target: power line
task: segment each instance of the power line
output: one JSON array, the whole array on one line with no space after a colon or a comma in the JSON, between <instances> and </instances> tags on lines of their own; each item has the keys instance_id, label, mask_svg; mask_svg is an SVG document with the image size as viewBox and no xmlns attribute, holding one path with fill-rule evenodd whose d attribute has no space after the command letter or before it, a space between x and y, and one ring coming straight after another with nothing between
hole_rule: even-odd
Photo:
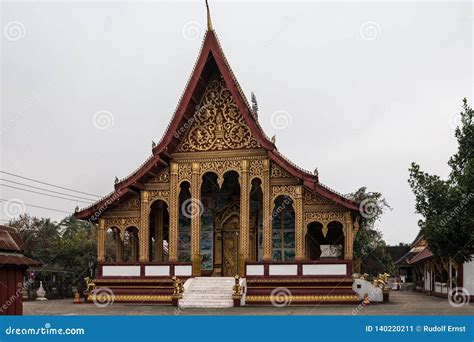
<instances>
[{"instance_id":1,"label":"power line","mask_svg":"<svg viewBox=\"0 0 474 342\"><path fill-rule=\"evenodd\" d=\"M16 177L35 182L45 185L57 188L82 194L91 196L98 197L100 198L101 196L94 194L89 193L76 190L64 187L59 186L52 184L40 181L26 177L4 171L0 171L0 173L1 173Z\"/></svg>"},{"instance_id":2,"label":"power line","mask_svg":"<svg viewBox=\"0 0 474 342\"><path fill-rule=\"evenodd\" d=\"M23 186L29 187L34 189L41 190L57 194L64 195L75 198L80 199L82 199L90 201L96 201L93 199L87 198L79 196L72 195L65 193L47 189L30 185L23 183L10 180L6 179L0 179L0 180Z\"/></svg>"},{"instance_id":3,"label":"power line","mask_svg":"<svg viewBox=\"0 0 474 342\"><path fill-rule=\"evenodd\" d=\"M7 202L19 204L31 207L48 210L69 214L71 214L71 212L65 211L62 210L45 207L29 204L17 201L2 199L0 199L0 202Z\"/></svg>"},{"instance_id":4,"label":"power line","mask_svg":"<svg viewBox=\"0 0 474 342\"><path fill-rule=\"evenodd\" d=\"M49 194L47 194L31 190L21 188L4 184L0 184L0 186L2 186L15 189L24 191L41 195L46 196L62 199L71 201L84 203L87 204L91 204L91 202L87 202L79 200L75 200L70 198L62 197Z\"/></svg>"}]
</instances>

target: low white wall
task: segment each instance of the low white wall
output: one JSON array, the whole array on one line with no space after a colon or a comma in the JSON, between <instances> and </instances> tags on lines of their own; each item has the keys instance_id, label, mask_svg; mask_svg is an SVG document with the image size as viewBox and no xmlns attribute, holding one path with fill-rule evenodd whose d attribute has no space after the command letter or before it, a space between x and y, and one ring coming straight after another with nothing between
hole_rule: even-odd
<instances>
[{"instance_id":1,"label":"low white wall","mask_svg":"<svg viewBox=\"0 0 474 342\"><path fill-rule=\"evenodd\" d=\"M466 263L463 264L463 282L462 287L464 287L468 293L472 296L474 295L474 259L473 261Z\"/></svg>"},{"instance_id":2,"label":"low white wall","mask_svg":"<svg viewBox=\"0 0 474 342\"><path fill-rule=\"evenodd\" d=\"M246 268L246 275L249 276L263 276L264 274L264 265L247 265Z\"/></svg>"},{"instance_id":3,"label":"low white wall","mask_svg":"<svg viewBox=\"0 0 474 342\"><path fill-rule=\"evenodd\" d=\"M270 276L281 275L296 275L298 274L297 269L297 265L293 265L289 264L290 265L269 265L269 274Z\"/></svg>"},{"instance_id":4,"label":"low white wall","mask_svg":"<svg viewBox=\"0 0 474 342\"><path fill-rule=\"evenodd\" d=\"M326 264L328 265L320 264L311 264L309 265L303 265L303 275L346 275L347 273L346 264Z\"/></svg>"},{"instance_id":5,"label":"low white wall","mask_svg":"<svg viewBox=\"0 0 474 342\"><path fill-rule=\"evenodd\" d=\"M156 266L145 266L145 276L169 276L170 274L170 266L168 265L161 265L163 266L158 265Z\"/></svg>"},{"instance_id":6,"label":"low white wall","mask_svg":"<svg viewBox=\"0 0 474 342\"><path fill-rule=\"evenodd\" d=\"M102 276L140 276L140 266L136 266L130 265L131 266L112 265L106 266L108 265L104 265L102 269Z\"/></svg>"},{"instance_id":7,"label":"low white wall","mask_svg":"<svg viewBox=\"0 0 474 342\"><path fill-rule=\"evenodd\" d=\"M174 271L175 276L191 276L192 274L192 266L188 265L176 265L175 268L175 273Z\"/></svg>"}]
</instances>

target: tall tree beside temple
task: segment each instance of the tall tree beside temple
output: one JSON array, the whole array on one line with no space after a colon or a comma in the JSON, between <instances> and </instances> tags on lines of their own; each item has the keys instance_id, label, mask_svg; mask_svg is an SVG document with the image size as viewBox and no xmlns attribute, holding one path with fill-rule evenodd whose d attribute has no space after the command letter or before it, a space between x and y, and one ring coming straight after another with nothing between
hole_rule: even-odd
<instances>
[{"instance_id":1,"label":"tall tree beside temple","mask_svg":"<svg viewBox=\"0 0 474 342\"><path fill-rule=\"evenodd\" d=\"M58 223L52 221L48 218L39 218L33 217L27 214L24 214L19 217L10 221L9 226L14 227L18 229L25 243L25 255L41 261L43 265L43 269L39 273L39 279L44 279L49 277L48 273L52 270L60 272L61 276L60 290L58 292L63 294L70 293L72 286L84 286L83 278L89 276L91 263L95 264L97 256L97 233L93 227L87 222L78 220L71 216L67 217Z\"/></svg>"},{"instance_id":2,"label":"tall tree beside temple","mask_svg":"<svg viewBox=\"0 0 474 342\"><path fill-rule=\"evenodd\" d=\"M386 209L392 209L383 197L381 193L375 192L368 192L365 186L352 193L347 196L359 202L368 201L373 206L370 215L366 215L362 221L354 243L353 251L354 253L354 259L360 266L359 273L366 273L372 276L386 272L391 273L394 269L393 261L387 252L386 245L381 232L375 225L380 219Z\"/></svg>"},{"instance_id":3,"label":"tall tree beside temple","mask_svg":"<svg viewBox=\"0 0 474 342\"><path fill-rule=\"evenodd\" d=\"M461 124L455 129L455 136L458 142L458 151L449 159L448 164L452 169L448 179L444 180L436 175L432 175L422 171L419 165L413 162L410 169L409 183L415 195L416 201L416 211L422 215L423 219L419 221L419 225L432 253L438 257L445 260L451 259L460 262L466 262L471 260L474 253L474 136L473 109L468 106L466 98L464 100L461 114Z\"/></svg>"}]
</instances>

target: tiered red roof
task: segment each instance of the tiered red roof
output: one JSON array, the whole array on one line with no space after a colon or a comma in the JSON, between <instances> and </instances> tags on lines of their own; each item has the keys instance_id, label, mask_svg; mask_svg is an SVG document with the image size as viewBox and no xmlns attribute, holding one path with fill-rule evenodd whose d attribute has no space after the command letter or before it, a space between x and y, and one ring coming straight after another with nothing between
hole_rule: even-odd
<instances>
[{"instance_id":1,"label":"tiered red roof","mask_svg":"<svg viewBox=\"0 0 474 342\"><path fill-rule=\"evenodd\" d=\"M236 78L233 73L220 45L215 30L207 30L197 61L173 116L161 140L152 150L152 155L136 170L128 176L115 184L115 190L111 193L89 207L75 213L75 217L81 219L98 219L92 216L105 206L114 205L110 203L120 203L126 198L138 192L142 187L143 182L159 170L167 166L171 159L171 155L179 145L181 136L176 136L175 132L190 118L194 115L195 108L204 92L208 81L216 70L221 74L238 107L248 126L261 147L265 149L270 160L274 162L290 174L303 181L303 185L324 197L351 210L358 210L359 203L347 198L340 194L319 183L318 177L296 166L277 151L276 147L265 134L252 112L251 108Z\"/></svg>"}]
</instances>

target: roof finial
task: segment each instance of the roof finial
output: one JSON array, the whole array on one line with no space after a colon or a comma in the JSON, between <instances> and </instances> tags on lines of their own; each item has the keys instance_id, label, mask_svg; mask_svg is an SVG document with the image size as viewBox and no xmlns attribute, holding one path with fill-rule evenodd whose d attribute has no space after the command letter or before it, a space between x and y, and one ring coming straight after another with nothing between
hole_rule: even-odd
<instances>
[{"instance_id":1,"label":"roof finial","mask_svg":"<svg viewBox=\"0 0 474 342\"><path fill-rule=\"evenodd\" d=\"M208 31L213 31L213 28L211 18L210 11L208 3L208 0L206 0L207 16L207 27Z\"/></svg>"}]
</instances>

